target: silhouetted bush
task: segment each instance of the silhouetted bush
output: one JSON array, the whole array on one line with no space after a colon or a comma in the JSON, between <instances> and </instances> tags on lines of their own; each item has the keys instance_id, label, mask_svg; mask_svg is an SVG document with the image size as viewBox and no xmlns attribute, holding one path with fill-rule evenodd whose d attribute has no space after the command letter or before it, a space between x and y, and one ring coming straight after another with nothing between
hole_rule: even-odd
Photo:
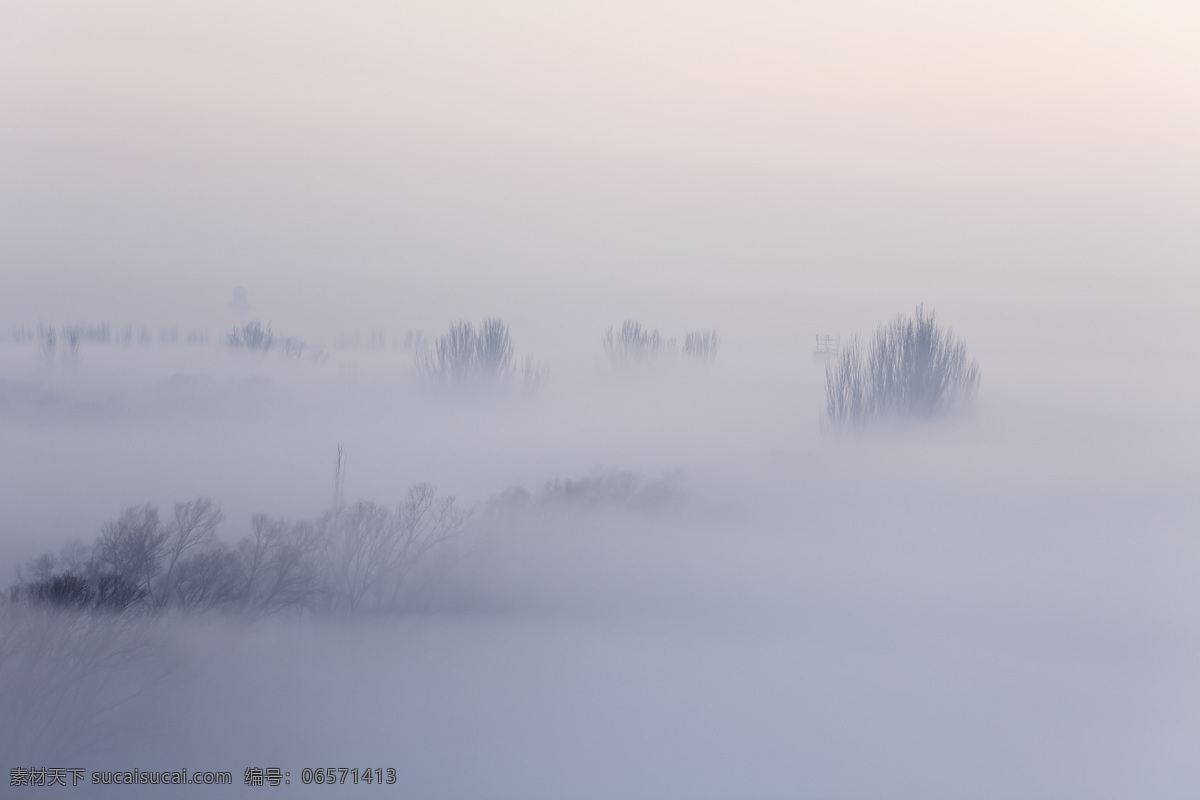
<instances>
[{"instance_id":1,"label":"silhouetted bush","mask_svg":"<svg viewBox=\"0 0 1200 800\"><path fill-rule=\"evenodd\" d=\"M534 491L519 487L513 487L489 499L483 506L483 516L493 521L504 521L534 513L563 512L591 512L603 510L616 510L646 512L657 512L677 507L683 499L679 483L680 474L673 473L657 479L648 480L630 471L610 471L574 479L548 481Z\"/></svg>"},{"instance_id":2,"label":"silhouetted bush","mask_svg":"<svg viewBox=\"0 0 1200 800\"><path fill-rule=\"evenodd\" d=\"M919 305L912 317L900 315L890 323L880 325L868 345L856 335L826 367L826 406L827 422L833 430L845 430L881 417L937 418L960 408L974 396L980 380L978 362L968 359L965 344L939 324L934 313Z\"/></svg>"},{"instance_id":3,"label":"silhouetted bush","mask_svg":"<svg viewBox=\"0 0 1200 800\"><path fill-rule=\"evenodd\" d=\"M521 370L522 374L522 390L528 393L536 392L545 385L549 377L549 367L543 362L536 360L531 357L526 357L522 362Z\"/></svg>"},{"instance_id":4,"label":"silhouetted bush","mask_svg":"<svg viewBox=\"0 0 1200 800\"><path fill-rule=\"evenodd\" d=\"M682 351L678 348L676 340L666 338L656 329L651 330L632 320L626 320L619 329L608 328L603 342L605 351L611 365L618 370L634 369L659 362L664 358L680 356L706 362L714 361L720 348L720 338L715 330L686 332Z\"/></svg>"},{"instance_id":5,"label":"silhouetted bush","mask_svg":"<svg viewBox=\"0 0 1200 800\"><path fill-rule=\"evenodd\" d=\"M650 330L633 320L626 320L617 331L610 327L606 332L604 340L604 348L611 364L616 368L620 369L638 366L664 355L674 355L676 348L675 340L665 340L657 329Z\"/></svg>"},{"instance_id":6,"label":"silhouetted bush","mask_svg":"<svg viewBox=\"0 0 1200 800\"><path fill-rule=\"evenodd\" d=\"M269 324L265 326L258 321L251 321L240 326L227 336L226 341L229 346L235 348L241 348L265 352L270 350L274 341L272 332Z\"/></svg>"},{"instance_id":7,"label":"silhouetted bush","mask_svg":"<svg viewBox=\"0 0 1200 800\"><path fill-rule=\"evenodd\" d=\"M35 582L28 587L29 598L36 604L68 609L80 610L92 607L97 594L85 576L67 573L55 575L49 578Z\"/></svg>"},{"instance_id":8,"label":"silhouetted bush","mask_svg":"<svg viewBox=\"0 0 1200 800\"><path fill-rule=\"evenodd\" d=\"M414 359L418 376L429 385L439 388L455 390L477 389L492 390L506 387L516 374L515 351L508 324L496 317L487 318L477 329L472 323L461 321L451 325L447 332L436 339L432 347L417 339L415 344ZM521 364L522 387L528 390L540 388L548 377L548 366L527 357Z\"/></svg>"},{"instance_id":9,"label":"silhouetted bush","mask_svg":"<svg viewBox=\"0 0 1200 800\"><path fill-rule=\"evenodd\" d=\"M685 357L708 362L715 360L720 346L720 338L715 331L695 331L686 333L683 351Z\"/></svg>"}]
</instances>

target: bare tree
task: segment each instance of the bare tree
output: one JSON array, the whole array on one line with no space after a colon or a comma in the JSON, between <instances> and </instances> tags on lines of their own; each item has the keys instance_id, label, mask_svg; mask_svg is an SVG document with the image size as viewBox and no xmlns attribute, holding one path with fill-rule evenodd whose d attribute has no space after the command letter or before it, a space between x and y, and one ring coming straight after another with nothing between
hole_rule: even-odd
<instances>
[{"instance_id":1,"label":"bare tree","mask_svg":"<svg viewBox=\"0 0 1200 800\"><path fill-rule=\"evenodd\" d=\"M214 545L216 529L224 517L219 507L211 498L201 497L186 503L176 503L174 507L174 518L165 532L167 537L162 549L165 568L154 601L158 609L178 600L179 580L178 568L183 558ZM190 567L194 581L196 563Z\"/></svg>"},{"instance_id":2,"label":"bare tree","mask_svg":"<svg viewBox=\"0 0 1200 800\"><path fill-rule=\"evenodd\" d=\"M92 568L98 595L115 610L122 610L145 598L152 599L169 535L161 528L157 508L149 505L125 508L116 521L104 525L99 539L93 551Z\"/></svg>"},{"instance_id":3,"label":"bare tree","mask_svg":"<svg viewBox=\"0 0 1200 800\"><path fill-rule=\"evenodd\" d=\"M324 536L331 606L335 610L354 613L364 610L399 610L409 572L424 561L434 549L453 540L463 528L467 514L457 506L453 496L439 497L435 486L419 483L411 488L407 499L393 510L368 502L361 501L351 506L332 509L323 516L318 526Z\"/></svg>"},{"instance_id":4,"label":"bare tree","mask_svg":"<svg viewBox=\"0 0 1200 800\"><path fill-rule=\"evenodd\" d=\"M312 524L304 522L290 523L282 519L272 519L264 514L256 514L251 521L252 531L237 545L244 577L243 606L252 615L266 615L289 609L312 607L324 594L317 558L322 549L320 534Z\"/></svg>"},{"instance_id":5,"label":"bare tree","mask_svg":"<svg viewBox=\"0 0 1200 800\"><path fill-rule=\"evenodd\" d=\"M451 495L438 498L436 486L426 483L419 483L410 488L408 498L398 507L399 553L393 572L391 604L393 608L399 607L405 581L413 567L423 561L436 549L453 541L463 530L468 513L456 505L455 497Z\"/></svg>"},{"instance_id":6,"label":"bare tree","mask_svg":"<svg viewBox=\"0 0 1200 800\"><path fill-rule=\"evenodd\" d=\"M322 517L318 527L324 535L332 603L333 609L355 613L360 609L369 592L377 591L394 566L393 561L396 554L396 531L391 512L371 502L360 501L351 506L335 508Z\"/></svg>"},{"instance_id":7,"label":"bare tree","mask_svg":"<svg viewBox=\"0 0 1200 800\"><path fill-rule=\"evenodd\" d=\"M187 612L202 612L220 608L240 607L245 605L247 583L238 554L231 551L222 543L214 544L184 557L176 564L170 598L170 607Z\"/></svg>"},{"instance_id":8,"label":"bare tree","mask_svg":"<svg viewBox=\"0 0 1200 800\"><path fill-rule=\"evenodd\" d=\"M256 320L244 324L237 328L225 338L230 347L266 352L271 349L274 339L270 324L264 325Z\"/></svg>"}]
</instances>

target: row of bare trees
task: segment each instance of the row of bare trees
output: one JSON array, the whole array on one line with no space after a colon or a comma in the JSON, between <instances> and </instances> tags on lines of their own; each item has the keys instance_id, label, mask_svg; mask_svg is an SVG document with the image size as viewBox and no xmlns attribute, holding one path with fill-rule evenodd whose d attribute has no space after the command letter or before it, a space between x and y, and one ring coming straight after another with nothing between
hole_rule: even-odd
<instances>
[{"instance_id":1,"label":"row of bare trees","mask_svg":"<svg viewBox=\"0 0 1200 800\"><path fill-rule=\"evenodd\" d=\"M94 545L68 545L59 556L43 555L18 571L18 580L7 596L12 604L111 613L179 611L200 612L223 609L260 617L293 609L344 613L401 611L416 599L416 591L448 566L468 515L451 496L441 496L431 484L416 484L401 503L390 507L367 501L337 505L313 520L291 521L262 514L252 517L250 532L231 547L215 537L224 514L213 500L204 497L175 505L172 518L164 522L155 506L127 507L116 520L105 524Z\"/></svg>"}]
</instances>

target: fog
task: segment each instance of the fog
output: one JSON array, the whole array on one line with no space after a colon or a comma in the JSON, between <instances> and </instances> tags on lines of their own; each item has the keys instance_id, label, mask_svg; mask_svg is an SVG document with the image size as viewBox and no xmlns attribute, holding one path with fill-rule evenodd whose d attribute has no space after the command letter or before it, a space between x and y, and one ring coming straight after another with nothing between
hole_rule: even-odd
<instances>
[{"instance_id":1,"label":"fog","mask_svg":"<svg viewBox=\"0 0 1200 800\"><path fill-rule=\"evenodd\" d=\"M1196 13L1168 2L1094 8L1064 1L1038 4L674 4L283 4L8 4L0 24L0 583L0 767L17 768L231 771L233 786L63 788L92 797L210 796L270 791L310 797L381 791L416 797L1166 798L1191 796L1200 780L1194 752L1200 726L1197 483L1200 330L1194 101ZM882 418L846 432L828 424L822 335L847 343L923 303L964 345L982 375L972 400L935 419ZM164 541L228 566L226 595L197 593L162 565L119 607L104 595L103 542L144 505L157 507ZM459 385L428 365L453 324L502 319L513 346L512 379ZM373 512L416 544L379 573L351 574L338 549ZM271 535L302 538L317 566L276 595L247 578ZM210 497L223 513L212 538L185 549L175 505ZM624 362L605 341L629 319L662 333L662 353ZM37 591L41 555L92 591L83 611ZM393 787L304 785L303 769L395 769ZM286 770L286 788L245 786L247 767ZM688 333L717 333L715 359L685 357ZM256 322L274 336L269 347L245 346Z\"/></svg>"}]
</instances>

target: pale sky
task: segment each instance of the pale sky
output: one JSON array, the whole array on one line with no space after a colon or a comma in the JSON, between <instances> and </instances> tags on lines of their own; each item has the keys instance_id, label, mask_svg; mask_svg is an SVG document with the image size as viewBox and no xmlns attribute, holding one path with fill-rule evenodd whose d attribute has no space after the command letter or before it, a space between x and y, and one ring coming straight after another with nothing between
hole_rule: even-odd
<instances>
[{"instance_id":1,"label":"pale sky","mask_svg":"<svg viewBox=\"0 0 1200 800\"><path fill-rule=\"evenodd\" d=\"M104 315L49 290L77 284L114 302L141 291L217 296L244 282L257 298L269 280L300 281L288 291L327 296L349 281L360 295L430 282L429 272L498 285L554 280L671 286L683 276L717 289L750 279L768 289L820 286L831 268L855 285L914 270L1044 274L1050 268L1193 278L1199 250L1191 234L1200 174L1200 7L1182 2L486 2L196 2L46 3L9 0L0 12L0 118L4 270L38 313ZM9 294L0 314L30 313ZM960 240L952 254L939 249L942 234ZM811 263L809 277L790 270Z\"/></svg>"}]
</instances>

